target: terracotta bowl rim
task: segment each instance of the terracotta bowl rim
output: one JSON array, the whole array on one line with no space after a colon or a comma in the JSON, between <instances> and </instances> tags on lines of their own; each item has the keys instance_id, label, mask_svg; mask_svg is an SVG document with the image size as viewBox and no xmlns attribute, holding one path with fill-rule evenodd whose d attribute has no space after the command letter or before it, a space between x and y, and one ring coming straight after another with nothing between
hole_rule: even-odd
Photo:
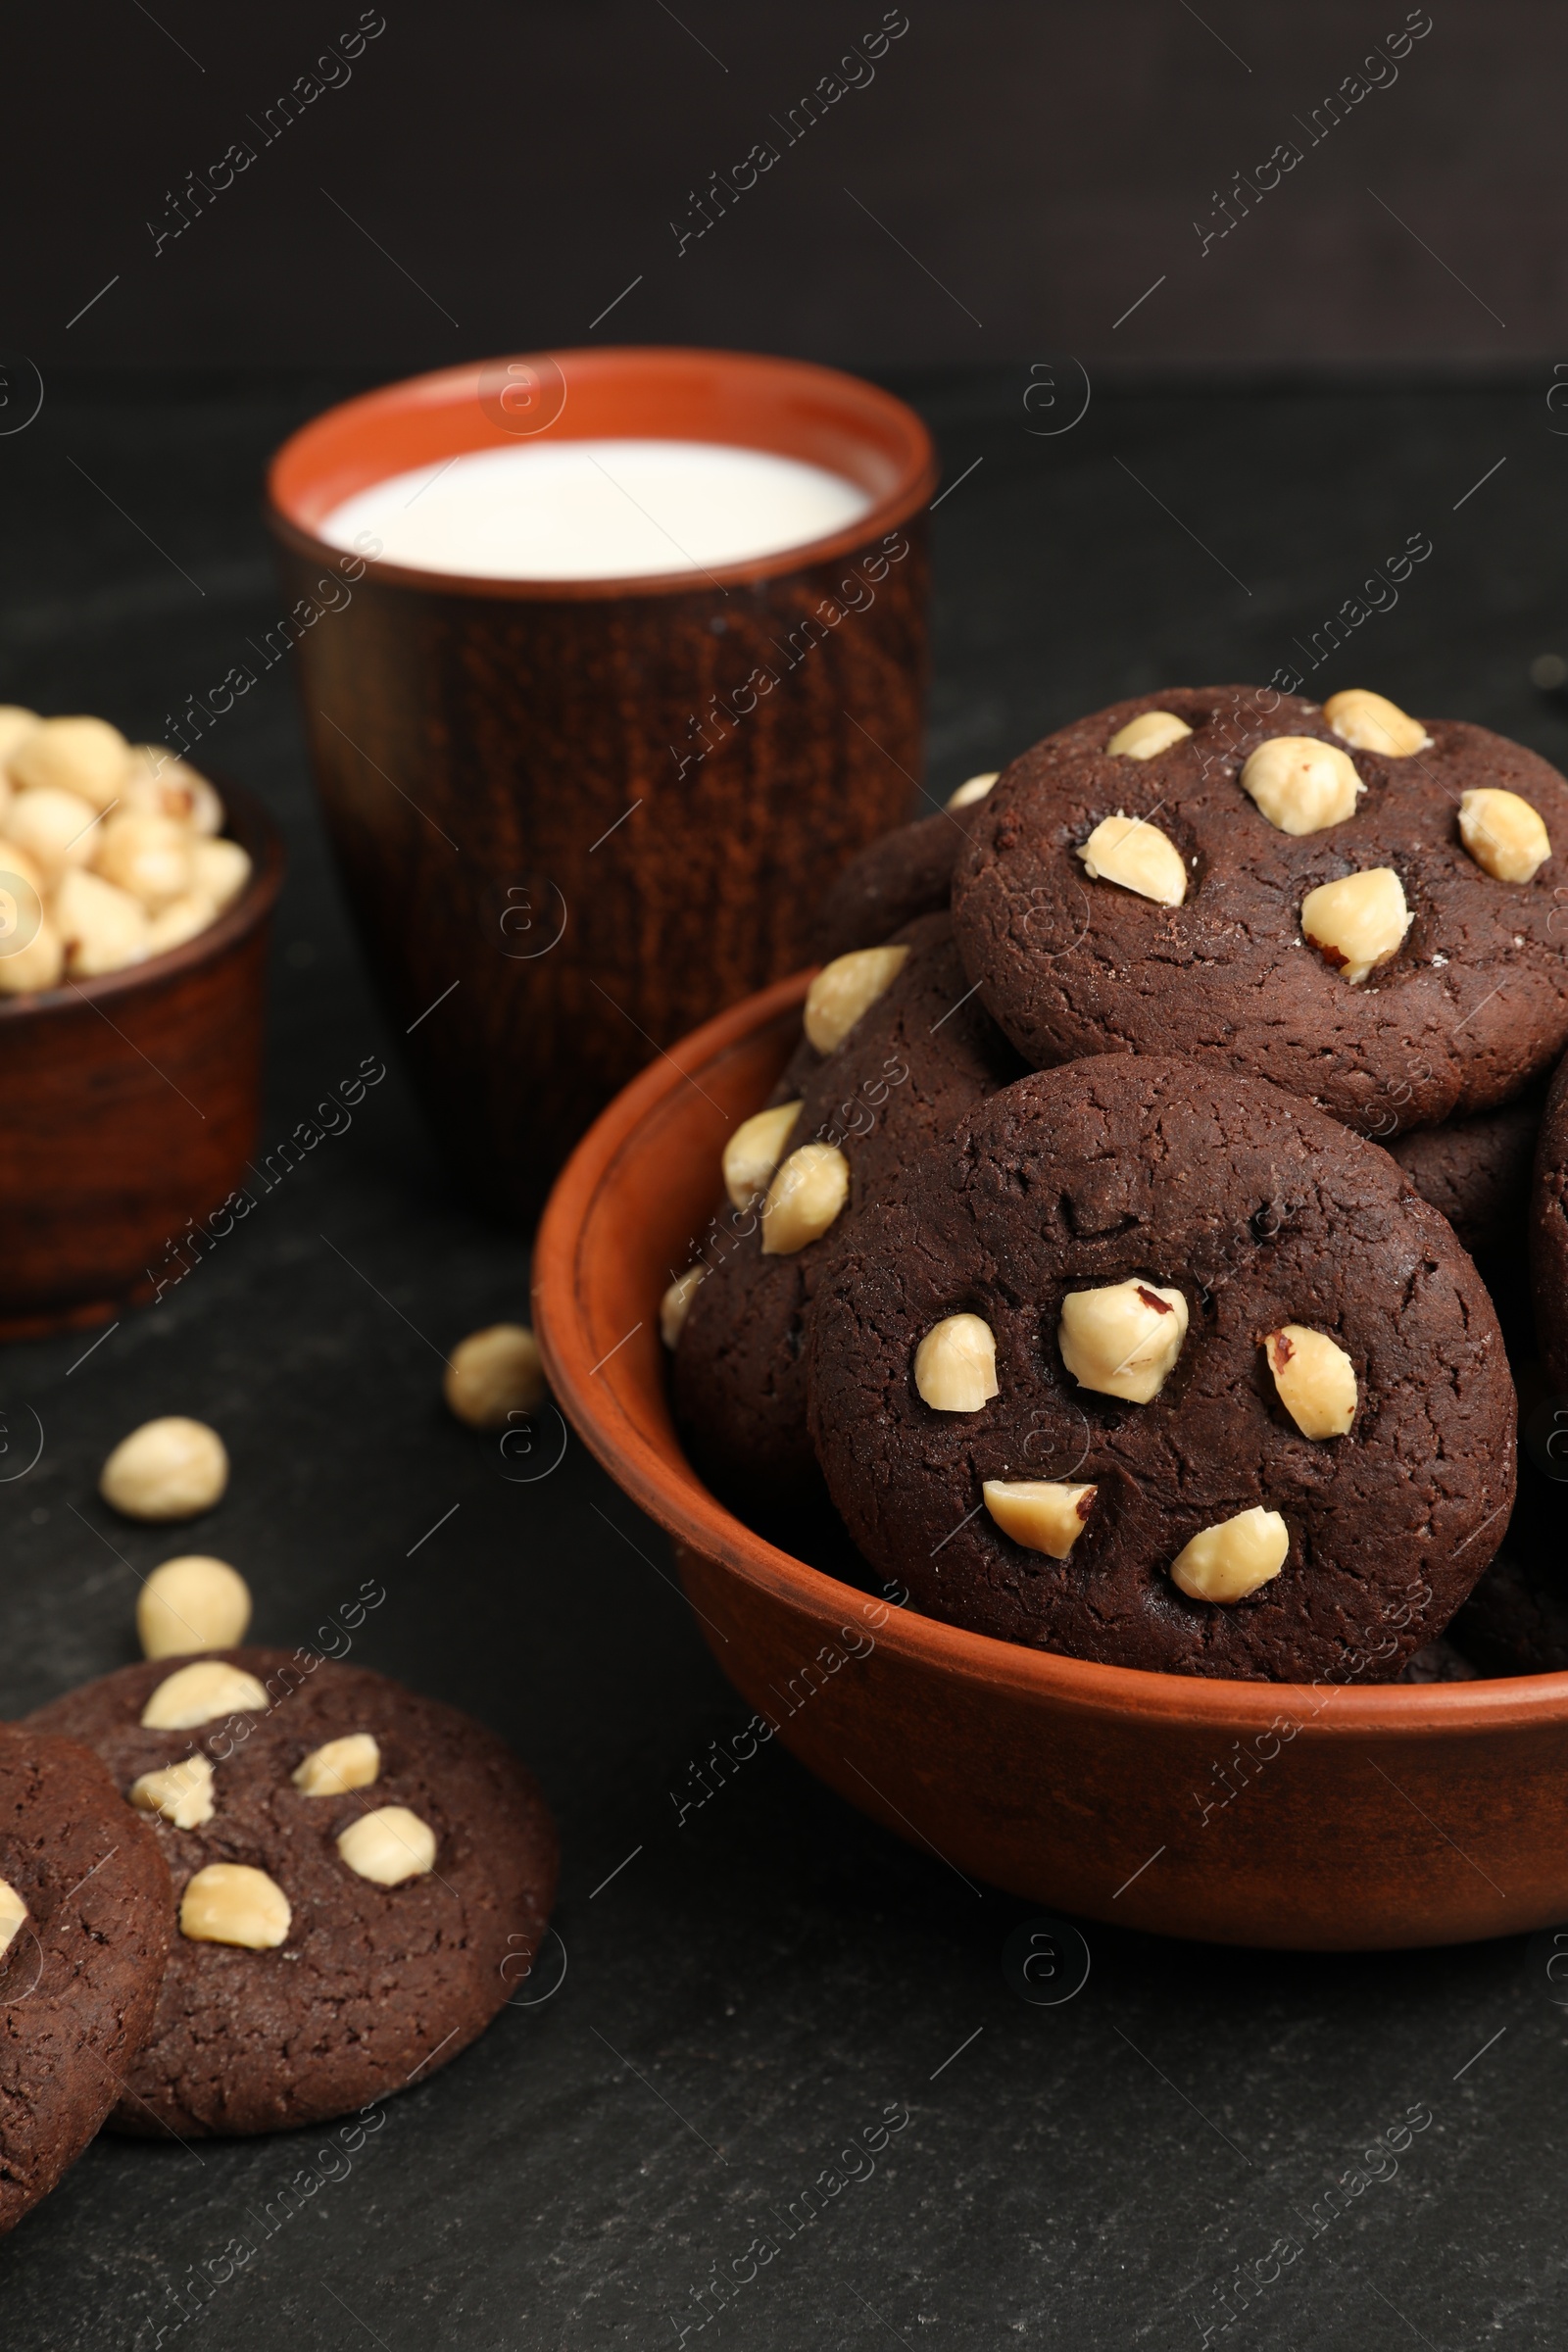
<instances>
[{"instance_id":1,"label":"terracotta bowl rim","mask_svg":"<svg viewBox=\"0 0 1568 2352\"><path fill-rule=\"evenodd\" d=\"M316 564L340 565L346 557L363 566L356 576L428 595L525 601L609 601L640 596L666 597L770 578L837 560L912 516L928 502L941 472L930 432L915 411L893 393L851 371L792 358L692 345L608 345L505 354L397 380L330 407L296 429L275 451L268 468L264 516L276 539ZM282 485L286 472L309 454L311 441L330 424L439 404L443 393L472 399L477 377L491 368L542 360L607 374L618 368L671 368L697 361L725 366L737 374L788 376L820 394L853 392L854 406L863 414L878 413L906 444L901 481L852 523L823 537L742 562L675 572L585 579L512 579L435 571L364 558L324 540L299 516Z\"/></svg>"},{"instance_id":2,"label":"terracotta bowl rim","mask_svg":"<svg viewBox=\"0 0 1568 2352\"><path fill-rule=\"evenodd\" d=\"M639 1431L612 1386L599 1379L577 1279L599 1198L611 1170L637 1151L645 1122L686 1080L802 1003L811 974L803 970L743 1001L699 1028L638 1075L608 1106L576 1148L553 1188L536 1239L533 1291L535 1325L555 1397L574 1429L622 1491L676 1541L824 1625L861 1608L868 1595L766 1542L713 1496L682 1458L669 1459ZM1089 1662L1003 1642L889 1604L876 1640L904 1658L965 1681L1034 1698L1045 1705L1104 1718L1151 1716L1213 1730L1267 1725L1278 1714L1298 1722L1304 1736L1341 1740L1490 1731L1568 1720L1568 1672L1432 1685L1299 1685L1167 1674Z\"/></svg>"},{"instance_id":3,"label":"terracotta bowl rim","mask_svg":"<svg viewBox=\"0 0 1568 2352\"><path fill-rule=\"evenodd\" d=\"M80 1004L101 1005L160 987L216 958L258 926L270 914L281 887L287 861L281 832L274 818L256 795L216 776L212 779L225 807L223 837L240 837L253 858L253 871L242 892L207 928L160 956L82 982L70 982L54 989L0 999L0 1025L48 1018L74 1011Z\"/></svg>"}]
</instances>

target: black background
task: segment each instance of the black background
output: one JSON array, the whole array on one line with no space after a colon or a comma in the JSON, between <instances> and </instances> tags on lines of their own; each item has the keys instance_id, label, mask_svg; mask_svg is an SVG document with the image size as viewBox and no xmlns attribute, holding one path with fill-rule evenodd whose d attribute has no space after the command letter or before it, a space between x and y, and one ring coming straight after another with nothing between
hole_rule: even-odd
<instances>
[{"instance_id":1,"label":"black background","mask_svg":"<svg viewBox=\"0 0 1568 2352\"><path fill-rule=\"evenodd\" d=\"M182 2281L238 2237L259 2250L175 2335L229 2348L619 2346L957 2344L1286 2348L1558 2346L1565 2323L1561 2184L1568 2038L1523 1938L1447 1952L1337 1958L1185 1948L1086 1924L1090 1981L1060 2008L1028 2006L1003 1976L1004 1944L1032 1907L962 1884L824 1793L774 1745L677 1828L690 1766L744 1718L671 1582L668 1549L571 1442L531 1483L440 1408L441 1354L469 1327L527 1309L526 1239L478 1220L448 1190L355 956L310 796L289 681L280 665L219 727L210 759L278 812L294 858L277 929L265 1144L372 1053L393 1066L355 1116L157 1309L0 1355L0 1711L12 1714L130 1656L136 1576L173 1549L213 1548L250 1577L260 1640L301 1641L370 1575L388 1590L355 1652L495 1724L539 1771L564 1831L559 1951L472 2052L387 2106L385 2128L264 2243L257 2221L301 2173L320 2179L329 2132L172 2150L103 2139L0 2252L5 2346L152 2348ZM0 698L105 712L138 736L216 675L278 606L256 498L266 454L317 407L392 368L572 337L640 270L615 334L768 345L888 371L937 428L951 492L935 515L937 662L928 778L939 793L1085 708L1164 682L1267 676L1414 530L1435 552L1318 679L1496 725L1563 763L1568 723L1527 664L1568 645L1563 443L1552 429L1559 23L1544 10L1441 11L1403 68L1206 262L1190 225L1223 169L1256 159L1402 12L1203 9L1213 31L1172 7L915 9L905 40L703 245L672 261L669 209L880 12L679 9L728 75L659 6L394 12L354 72L156 263L142 221L339 24L299 7L222 23L166 3L156 13L205 75L136 8L35 16L11 31L9 347L43 370L42 413L0 439ZM192 1410L223 1432L235 1476L220 1510L171 1537L114 1521L93 1492L103 1454L139 1419ZM702 2332L695 2294L893 2105L910 2117L883 2153ZM1305 2216L1388 2128L1424 2106L1432 2123L1320 2235ZM1215 2291L1283 2237L1303 2249L1245 2311ZM316 193L324 183L462 324L454 329ZM1368 180L1509 325L1503 329L1359 192ZM956 305L837 194L847 182L955 293ZM1109 321L1163 270L1169 283L1113 335Z\"/></svg>"}]
</instances>

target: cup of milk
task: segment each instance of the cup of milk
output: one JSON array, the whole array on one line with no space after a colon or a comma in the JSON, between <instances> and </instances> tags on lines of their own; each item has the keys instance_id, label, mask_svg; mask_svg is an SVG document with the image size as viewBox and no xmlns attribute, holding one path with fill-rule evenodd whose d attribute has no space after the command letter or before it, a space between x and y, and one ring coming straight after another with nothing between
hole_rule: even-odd
<instances>
[{"instance_id":1,"label":"cup of milk","mask_svg":"<svg viewBox=\"0 0 1568 2352\"><path fill-rule=\"evenodd\" d=\"M381 389L319 416L284 444L270 466L269 517L279 551L310 751L338 863L375 979L440 1141L474 1195L511 1215L531 1219L571 1142L637 1069L726 1004L802 964L818 897L857 849L913 809L927 665L925 514L936 473L926 428L906 406L863 380L803 363L701 350L609 349L532 355L455 368Z\"/></svg>"}]
</instances>

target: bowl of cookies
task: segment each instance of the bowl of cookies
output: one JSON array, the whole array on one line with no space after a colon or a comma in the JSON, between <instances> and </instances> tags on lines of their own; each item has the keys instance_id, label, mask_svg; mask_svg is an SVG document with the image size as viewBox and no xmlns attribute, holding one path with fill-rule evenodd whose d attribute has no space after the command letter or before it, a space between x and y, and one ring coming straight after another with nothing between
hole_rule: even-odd
<instances>
[{"instance_id":1,"label":"bowl of cookies","mask_svg":"<svg viewBox=\"0 0 1568 2352\"><path fill-rule=\"evenodd\" d=\"M0 1202L9 1241L0 1298L0 1338L103 1320L122 1301L153 1298L202 1254L204 1232L241 1184L258 1126L268 925L283 873L282 842L267 813L246 795L212 782L163 747L132 745L105 719L81 716L51 718L11 707L0 709L0 1054L10 1145L0 1163Z\"/></svg>"},{"instance_id":2,"label":"bowl of cookies","mask_svg":"<svg viewBox=\"0 0 1568 2352\"><path fill-rule=\"evenodd\" d=\"M603 1115L562 1176L539 1235L536 1324L559 1402L614 1478L668 1532L704 1635L752 1713L734 1759L775 1737L847 1798L966 1878L1095 1918L1192 1938L1301 1948L1392 1948L1527 1932L1568 1915L1568 1594L1553 1584L1553 1443L1568 1414L1568 975L1556 934L1568 783L1537 756L1475 725L1411 716L1382 696L1222 686L1143 696L1079 720L868 851L823 891L818 967L730 1009L642 1074Z\"/></svg>"}]
</instances>

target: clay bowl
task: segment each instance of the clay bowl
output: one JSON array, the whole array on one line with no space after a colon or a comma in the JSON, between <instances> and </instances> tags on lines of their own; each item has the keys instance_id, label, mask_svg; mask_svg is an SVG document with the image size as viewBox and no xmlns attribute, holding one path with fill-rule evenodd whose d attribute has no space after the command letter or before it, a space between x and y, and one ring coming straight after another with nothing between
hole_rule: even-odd
<instances>
[{"instance_id":1,"label":"clay bowl","mask_svg":"<svg viewBox=\"0 0 1568 2352\"><path fill-rule=\"evenodd\" d=\"M251 797L223 783L228 834L248 851L254 870L244 891L205 932L149 962L35 995L0 999L0 1101L4 1103L5 1147L0 1152L0 1341L104 1321L122 1304L149 1300L211 1244L193 1236L244 1180L259 1119L267 936L284 866L281 839L270 816Z\"/></svg>"},{"instance_id":2,"label":"clay bowl","mask_svg":"<svg viewBox=\"0 0 1568 2352\"><path fill-rule=\"evenodd\" d=\"M1087 1917L1170 1936L1265 1946L1329 1949L1396 1948L1518 1934L1568 1918L1568 1674L1437 1686L1268 1685L1153 1674L1083 1662L997 1642L886 1604L770 1544L720 1505L686 1463L671 1420L658 1324L659 1298L714 1205L720 1146L732 1125L760 1105L796 1039L808 975L797 975L713 1019L625 1088L580 1144L554 1189L536 1248L536 1322L558 1401L622 1491L670 1534L683 1585L723 1672L801 1761L854 1804L966 1878Z\"/></svg>"},{"instance_id":3,"label":"clay bowl","mask_svg":"<svg viewBox=\"0 0 1568 2352\"><path fill-rule=\"evenodd\" d=\"M379 389L313 419L280 450L270 469L269 513L293 613L310 616L293 655L310 756L339 868L372 972L438 1141L471 1193L531 1225L568 1150L607 1102L647 1060L720 1008L802 964L821 889L861 846L910 813L921 757L927 657L925 510L937 477L930 435L909 408L874 385L820 366L741 353L607 347L473 364ZM429 572L340 550L318 528L340 501L402 470L465 454L621 435L744 445L821 465L858 484L872 504L853 524L816 541L697 573L555 581Z\"/></svg>"}]
</instances>

